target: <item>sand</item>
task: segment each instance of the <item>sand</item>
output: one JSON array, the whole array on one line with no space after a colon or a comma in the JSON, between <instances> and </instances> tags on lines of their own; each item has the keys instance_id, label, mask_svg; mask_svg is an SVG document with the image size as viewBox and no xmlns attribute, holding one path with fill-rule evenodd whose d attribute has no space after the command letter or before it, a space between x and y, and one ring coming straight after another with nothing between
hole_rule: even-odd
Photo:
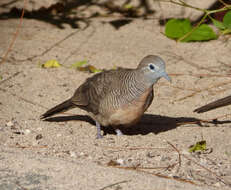
<instances>
[{"instance_id":1,"label":"sand","mask_svg":"<svg viewBox=\"0 0 231 190\"><path fill-rule=\"evenodd\" d=\"M0 189L95 189L100 190L105 189L122 190L133 189L189 189L229 189L231 182L231 129L231 115L223 116L230 113L231 105L202 114L193 113L194 109L212 101L231 94L230 75L230 55L231 49L230 36L222 36L215 40L206 42L184 43L177 43L163 35L164 28L159 25L158 19L162 12L157 12L152 19L134 19L128 24L117 29L111 25L110 21L116 20L118 16L94 18L87 27L82 21L76 29L67 24L64 24L62 29L52 24L34 19L24 19L21 31L5 63L0 65L0 92ZM86 113L79 109L74 109L55 117L59 122L46 122L39 119L40 115L53 106L72 96L76 88L87 78L93 74L78 71L70 67L73 63L85 60L90 64L101 69L110 69L116 67L122 67L135 68L140 60L148 54L155 54L161 56L166 62L166 69L172 79L172 84L162 78L154 87L155 98L152 104L141 120L139 124L124 131L125 136L116 136L113 131L106 129L104 139L96 139L96 128L90 119L85 117ZM9 46L20 20L14 19L0 20L0 53L2 56ZM189 147L202 139L206 141L208 150L203 152L189 153ZM52 58L60 62L63 66L59 68L45 69L39 66ZM198 122L202 120L211 120L219 117L219 124ZM190 9L185 15L192 15ZM179 15L177 8L174 15ZM172 9L169 14L174 16ZM180 161L178 151L181 153Z\"/></svg>"}]
</instances>

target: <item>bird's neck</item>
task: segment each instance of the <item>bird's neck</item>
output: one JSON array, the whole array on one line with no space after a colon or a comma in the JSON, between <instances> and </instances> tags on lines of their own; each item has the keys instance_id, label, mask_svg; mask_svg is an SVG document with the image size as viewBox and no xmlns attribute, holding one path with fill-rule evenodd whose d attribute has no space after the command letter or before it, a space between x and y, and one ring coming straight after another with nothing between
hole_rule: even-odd
<instances>
[{"instance_id":1,"label":"bird's neck","mask_svg":"<svg viewBox=\"0 0 231 190\"><path fill-rule=\"evenodd\" d=\"M128 104L139 98L145 93L149 90L152 89L153 84L146 81L142 75L139 74L139 72L134 72L130 70L129 72L127 71L122 71L119 79L121 81L119 89L119 91L114 91L115 94L117 94L117 101L116 106Z\"/></svg>"},{"instance_id":2,"label":"bird's neck","mask_svg":"<svg viewBox=\"0 0 231 190\"><path fill-rule=\"evenodd\" d=\"M150 81L145 78L140 72L135 72L137 71L130 73L129 80L125 80L129 83L127 84L128 86L128 91L135 96L137 96L141 95L149 89L152 88L153 84L157 81Z\"/></svg>"},{"instance_id":3,"label":"bird's neck","mask_svg":"<svg viewBox=\"0 0 231 190\"><path fill-rule=\"evenodd\" d=\"M143 89L146 90L153 86L159 79L160 78L156 78L154 79L147 76L145 76L145 74L139 71L137 71L136 70L134 79L139 86Z\"/></svg>"}]
</instances>

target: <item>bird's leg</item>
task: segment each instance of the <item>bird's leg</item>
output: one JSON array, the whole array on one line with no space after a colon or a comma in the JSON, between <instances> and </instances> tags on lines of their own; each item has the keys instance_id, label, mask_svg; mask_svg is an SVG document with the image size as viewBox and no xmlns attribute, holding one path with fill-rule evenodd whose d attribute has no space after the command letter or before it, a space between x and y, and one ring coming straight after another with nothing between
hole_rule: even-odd
<instances>
[{"instance_id":1,"label":"bird's leg","mask_svg":"<svg viewBox=\"0 0 231 190\"><path fill-rule=\"evenodd\" d=\"M115 129L115 131L117 135L118 136L122 136L123 134L120 129L116 128L118 129Z\"/></svg>"},{"instance_id":2,"label":"bird's leg","mask_svg":"<svg viewBox=\"0 0 231 190\"><path fill-rule=\"evenodd\" d=\"M101 128L100 123L99 123L96 121L95 120L97 131L97 137L95 138L99 139L104 137L101 135Z\"/></svg>"}]
</instances>

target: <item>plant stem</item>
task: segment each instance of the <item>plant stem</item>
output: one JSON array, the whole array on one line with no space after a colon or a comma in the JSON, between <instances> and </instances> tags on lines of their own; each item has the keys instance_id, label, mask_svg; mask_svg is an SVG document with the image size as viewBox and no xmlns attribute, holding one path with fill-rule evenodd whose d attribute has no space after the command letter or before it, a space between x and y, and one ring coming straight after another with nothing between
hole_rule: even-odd
<instances>
[{"instance_id":1,"label":"plant stem","mask_svg":"<svg viewBox=\"0 0 231 190\"><path fill-rule=\"evenodd\" d=\"M207 12L200 21L191 31L187 33L182 37L177 40L177 42L179 42L183 40L187 37L199 27L204 21L208 15Z\"/></svg>"},{"instance_id":2,"label":"plant stem","mask_svg":"<svg viewBox=\"0 0 231 190\"><path fill-rule=\"evenodd\" d=\"M167 2L172 3L177 5L186 7L194 9L205 13L209 15L210 14L218 12L220 12L224 11L229 10L231 9L231 5L225 4L224 3L223 1L222 0L218 0L222 2L223 2L223 4L226 6L224 7L219 9L213 10L202 9L191 5L189 4L188 4L182 0L159 0L162 2Z\"/></svg>"}]
</instances>

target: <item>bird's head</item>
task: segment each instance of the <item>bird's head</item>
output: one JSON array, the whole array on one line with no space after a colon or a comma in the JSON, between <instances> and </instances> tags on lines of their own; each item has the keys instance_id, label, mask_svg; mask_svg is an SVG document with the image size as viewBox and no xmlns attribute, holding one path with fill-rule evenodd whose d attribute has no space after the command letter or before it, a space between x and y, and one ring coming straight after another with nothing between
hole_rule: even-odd
<instances>
[{"instance_id":1,"label":"bird's head","mask_svg":"<svg viewBox=\"0 0 231 190\"><path fill-rule=\"evenodd\" d=\"M154 55L149 55L145 57L144 57L139 64L137 68L137 70L143 71L142 72L147 80L152 84L153 84L158 81L161 77L163 77L169 81L170 82L171 82L171 78L168 75L165 70L165 63L163 59L158 56Z\"/></svg>"}]
</instances>

